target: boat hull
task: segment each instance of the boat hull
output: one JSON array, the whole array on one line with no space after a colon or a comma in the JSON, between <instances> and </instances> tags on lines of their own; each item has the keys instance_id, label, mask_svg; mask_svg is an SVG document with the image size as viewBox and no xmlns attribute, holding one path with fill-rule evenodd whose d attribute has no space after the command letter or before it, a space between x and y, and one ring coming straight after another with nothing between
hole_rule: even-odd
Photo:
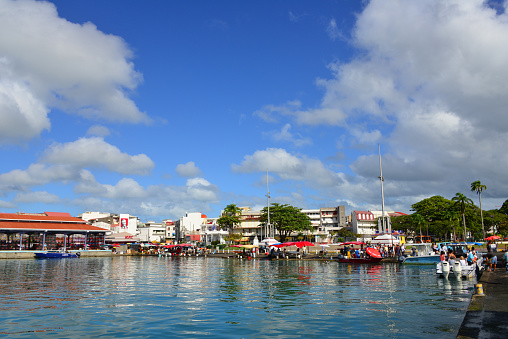
<instances>
[{"instance_id":1,"label":"boat hull","mask_svg":"<svg viewBox=\"0 0 508 339\"><path fill-rule=\"evenodd\" d=\"M413 264L430 265L435 264L441 261L439 255L430 255L428 256L417 256L411 257L411 256L403 258L402 264Z\"/></svg>"},{"instance_id":2,"label":"boat hull","mask_svg":"<svg viewBox=\"0 0 508 339\"><path fill-rule=\"evenodd\" d=\"M50 259L69 258L77 258L80 256L76 253L56 252L35 252L35 257L39 259Z\"/></svg>"}]
</instances>

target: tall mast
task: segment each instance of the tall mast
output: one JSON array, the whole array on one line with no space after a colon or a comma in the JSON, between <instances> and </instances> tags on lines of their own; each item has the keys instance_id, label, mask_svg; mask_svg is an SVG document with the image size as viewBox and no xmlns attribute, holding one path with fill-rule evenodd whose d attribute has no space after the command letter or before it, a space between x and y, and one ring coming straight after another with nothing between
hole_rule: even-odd
<instances>
[{"instance_id":1,"label":"tall mast","mask_svg":"<svg viewBox=\"0 0 508 339\"><path fill-rule=\"evenodd\" d=\"M385 221L384 202L384 192L383 185L384 179L382 171L381 155L380 148L380 143L379 146L379 158L380 174L379 178L381 182L381 187L382 207L382 220L381 218L382 224L382 231L384 234L387 230L386 231Z\"/></svg>"},{"instance_id":2,"label":"tall mast","mask_svg":"<svg viewBox=\"0 0 508 339\"><path fill-rule=\"evenodd\" d=\"M268 168L267 170L267 175L266 179L267 187L267 196L266 194L267 200L267 208L268 216L266 228L267 232L266 234L268 238L269 237L271 233L270 222L270 212L269 203L270 195L268 183Z\"/></svg>"}]
</instances>

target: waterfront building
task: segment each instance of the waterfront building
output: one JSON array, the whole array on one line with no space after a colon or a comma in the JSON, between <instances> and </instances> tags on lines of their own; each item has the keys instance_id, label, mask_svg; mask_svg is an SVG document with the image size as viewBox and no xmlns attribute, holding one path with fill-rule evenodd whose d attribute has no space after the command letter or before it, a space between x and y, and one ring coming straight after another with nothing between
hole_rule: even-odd
<instances>
[{"instance_id":1,"label":"waterfront building","mask_svg":"<svg viewBox=\"0 0 508 339\"><path fill-rule=\"evenodd\" d=\"M359 234L361 238L367 239L371 239L377 235L381 234L383 229L382 226L382 211L364 211L356 210L351 212L351 231L354 233ZM384 211L386 223L390 223L391 217L405 215L405 214L401 212L389 211Z\"/></svg>"},{"instance_id":2,"label":"waterfront building","mask_svg":"<svg viewBox=\"0 0 508 339\"><path fill-rule=\"evenodd\" d=\"M208 245L213 242L217 242L221 244L225 244L225 240L229 233L227 230L220 230L216 222L218 218L207 218L205 222L200 226L201 232L201 241Z\"/></svg>"},{"instance_id":3,"label":"waterfront building","mask_svg":"<svg viewBox=\"0 0 508 339\"><path fill-rule=\"evenodd\" d=\"M176 230L175 229L175 223L170 219L164 219L161 224L165 226L165 239L166 243L174 243L175 239Z\"/></svg>"},{"instance_id":4,"label":"waterfront building","mask_svg":"<svg viewBox=\"0 0 508 339\"><path fill-rule=\"evenodd\" d=\"M149 221L143 224L141 222L138 227L140 241L146 243L165 243L166 239L166 227L161 223L156 223L153 221Z\"/></svg>"},{"instance_id":5,"label":"waterfront building","mask_svg":"<svg viewBox=\"0 0 508 339\"><path fill-rule=\"evenodd\" d=\"M301 212L305 214L309 217L313 228L313 232L305 231L304 235L309 237L310 236L314 237L316 242L330 242L334 233L347 226L347 217L345 213L345 206L341 205L336 207L325 207L317 209L303 209Z\"/></svg>"},{"instance_id":6,"label":"waterfront building","mask_svg":"<svg viewBox=\"0 0 508 339\"><path fill-rule=\"evenodd\" d=\"M313 238L319 242L331 242L332 234L342 228L347 226L347 217L345 213L345 206L339 206L335 207L325 207L317 209L310 209L300 210L309 217L314 231L306 231L301 234L308 238ZM264 227L260 221L262 211L255 211L250 207L238 207L241 209L240 220L240 224L233 229L233 233L238 233L243 235L240 241L248 241L252 242L255 238L261 239L265 238ZM294 238L298 234L292 234Z\"/></svg>"},{"instance_id":7,"label":"waterfront building","mask_svg":"<svg viewBox=\"0 0 508 339\"><path fill-rule=\"evenodd\" d=\"M109 231L108 234L117 233L122 233L126 232L134 235L138 234L138 229L139 218L128 214L116 214L104 212L91 212L87 211L79 215L78 217L86 221L91 225L105 229Z\"/></svg>"},{"instance_id":8,"label":"waterfront building","mask_svg":"<svg viewBox=\"0 0 508 339\"><path fill-rule=\"evenodd\" d=\"M68 213L48 212L43 213L0 213L0 250L32 250L55 249L65 248L68 249L101 249L104 245L106 229L101 228L90 225L82 219L73 217Z\"/></svg>"},{"instance_id":9,"label":"waterfront building","mask_svg":"<svg viewBox=\"0 0 508 339\"><path fill-rule=\"evenodd\" d=\"M201 225L206 224L207 216L198 212L193 213L186 213L186 215L178 220L175 221L175 241L182 242L190 242L201 241Z\"/></svg>"}]
</instances>

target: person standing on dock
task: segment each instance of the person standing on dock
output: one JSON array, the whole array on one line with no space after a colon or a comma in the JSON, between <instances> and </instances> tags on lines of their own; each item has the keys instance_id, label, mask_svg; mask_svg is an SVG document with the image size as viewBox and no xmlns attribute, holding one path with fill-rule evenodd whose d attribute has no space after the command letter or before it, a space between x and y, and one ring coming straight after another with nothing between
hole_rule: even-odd
<instances>
[{"instance_id":1,"label":"person standing on dock","mask_svg":"<svg viewBox=\"0 0 508 339\"><path fill-rule=\"evenodd\" d=\"M494 253L491 259L491 270L494 271L495 271L497 264L497 259L498 259L496 254Z\"/></svg>"}]
</instances>

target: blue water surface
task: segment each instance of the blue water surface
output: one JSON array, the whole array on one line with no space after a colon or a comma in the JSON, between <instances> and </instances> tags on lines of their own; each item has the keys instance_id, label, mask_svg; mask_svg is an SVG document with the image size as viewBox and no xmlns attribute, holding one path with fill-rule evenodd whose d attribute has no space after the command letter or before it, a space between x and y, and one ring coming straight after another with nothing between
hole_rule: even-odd
<instances>
[{"instance_id":1,"label":"blue water surface","mask_svg":"<svg viewBox=\"0 0 508 339\"><path fill-rule=\"evenodd\" d=\"M379 337L402 338L455 338L468 306L474 282L437 278L433 266L410 266L395 264L357 265L340 264L335 261L278 261L183 257L185 258L131 257L34 260L0 260L0 288L2 301L0 305L0 336L10 338L165 338L316 338Z\"/></svg>"}]
</instances>

